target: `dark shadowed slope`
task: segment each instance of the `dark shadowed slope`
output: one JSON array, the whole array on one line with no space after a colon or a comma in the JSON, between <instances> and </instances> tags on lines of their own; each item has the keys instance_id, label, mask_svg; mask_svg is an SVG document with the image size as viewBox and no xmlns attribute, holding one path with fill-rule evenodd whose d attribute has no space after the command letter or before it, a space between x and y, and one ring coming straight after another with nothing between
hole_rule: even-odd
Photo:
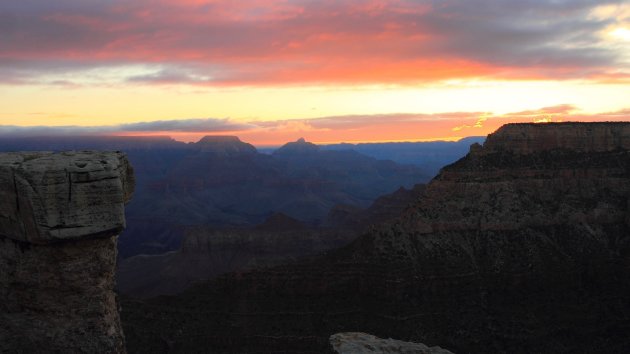
<instances>
[{"instance_id":1,"label":"dark shadowed slope","mask_svg":"<svg viewBox=\"0 0 630 354\"><path fill-rule=\"evenodd\" d=\"M124 302L122 315L129 348L132 352L166 351L177 352L199 351L267 353L320 352L326 349L328 336L341 331L358 331L440 346L456 352L486 353L491 352L628 352L630 348L630 156L630 123L570 123L541 125L506 125L490 136L484 147L475 145L469 155L447 168L427 186L424 196L396 222L374 229L343 249L314 260L258 271L226 276L191 289L179 296Z\"/></svg>"},{"instance_id":2,"label":"dark shadowed slope","mask_svg":"<svg viewBox=\"0 0 630 354\"><path fill-rule=\"evenodd\" d=\"M313 227L281 213L274 213L263 223L254 227L244 228L228 228L218 229L205 226L197 226L186 229L182 247L178 251L157 255L138 255L122 260L119 264L117 275L118 279L118 290L123 294L135 297L147 297L179 293L195 282L210 279L227 272L244 270L281 264L343 246L354 240L357 236L371 225L391 220L400 215L404 209L417 200L424 189L424 185L417 185L409 190L402 188L391 194L379 197L371 206L365 209L348 206L336 206L327 219L324 227Z\"/></svg>"},{"instance_id":3,"label":"dark shadowed slope","mask_svg":"<svg viewBox=\"0 0 630 354\"><path fill-rule=\"evenodd\" d=\"M417 184L410 189L402 187L393 193L381 196L374 201L370 207L363 209L348 205L340 205L336 206L330 211L324 226L334 228L355 230L361 232L367 231L369 227L389 221L398 217L408 208L420 198L424 192L425 188L425 184Z\"/></svg>"},{"instance_id":4,"label":"dark shadowed slope","mask_svg":"<svg viewBox=\"0 0 630 354\"><path fill-rule=\"evenodd\" d=\"M235 228L221 229L213 229L199 226L188 229L181 248L177 251L159 255L138 255L121 261L117 272L119 293L135 297L147 297L168 294L178 294L195 282L211 279L228 272L241 271L293 262L301 257L310 256L345 245L355 238L356 234L343 230L312 228L282 214L274 214L264 223L253 228L239 229Z\"/></svg>"}]
</instances>

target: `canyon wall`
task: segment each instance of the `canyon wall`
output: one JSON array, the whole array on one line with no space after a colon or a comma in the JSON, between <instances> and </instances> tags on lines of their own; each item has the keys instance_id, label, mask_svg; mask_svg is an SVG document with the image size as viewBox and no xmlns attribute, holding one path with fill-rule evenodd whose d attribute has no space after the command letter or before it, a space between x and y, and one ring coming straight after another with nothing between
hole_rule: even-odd
<instances>
[{"instance_id":1,"label":"canyon wall","mask_svg":"<svg viewBox=\"0 0 630 354\"><path fill-rule=\"evenodd\" d=\"M586 153L590 152L594 153L609 152L618 149L630 150L630 125L626 122L586 123L565 122L563 123L553 123L553 128L549 129L549 125L532 123L522 123L508 124L488 136L487 140L483 145L485 153L493 153L501 151L510 151L516 154L528 154L557 149Z\"/></svg>"},{"instance_id":2,"label":"canyon wall","mask_svg":"<svg viewBox=\"0 0 630 354\"><path fill-rule=\"evenodd\" d=\"M124 204L129 201L134 189L133 171L125 156L121 153L81 152L56 153L42 152L0 154L0 352L66 352L125 353L125 343L119 318L117 297L114 291L118 236L125 226Z\"/></svg>"}]
</instances>

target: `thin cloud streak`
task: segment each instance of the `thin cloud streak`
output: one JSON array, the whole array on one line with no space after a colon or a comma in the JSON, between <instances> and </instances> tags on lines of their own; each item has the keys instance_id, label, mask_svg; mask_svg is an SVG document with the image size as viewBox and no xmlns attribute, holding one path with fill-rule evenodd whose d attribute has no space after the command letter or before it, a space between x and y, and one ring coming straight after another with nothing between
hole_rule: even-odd
<instances>
[{"instance_id":1,"label":"thin cloud streak","mask_svg":"<svg viewBox=\"0 0 630 354\"><path fill-rule=\"evenodd\" d=\"M175 132L198 133L198 132L207 133L227 132L236 131L244 131L255 127L249 124L233 122L228 118L219 119L214 118L199 119L165 120L158 121L133 123L109 126L36 126L32 127L16 126L4 126L0 125L0 136L11 137L54 136L108 135L135 134L142 135L142 133L162 133L166 132L171 133Z\"/></svg>"}]
</instances>

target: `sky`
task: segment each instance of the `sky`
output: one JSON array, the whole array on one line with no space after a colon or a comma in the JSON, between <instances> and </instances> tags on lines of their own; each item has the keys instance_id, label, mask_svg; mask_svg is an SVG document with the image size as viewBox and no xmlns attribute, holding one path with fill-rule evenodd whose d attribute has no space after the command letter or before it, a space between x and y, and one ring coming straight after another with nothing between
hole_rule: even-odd
<instances>
[{"instance_id":1,"label":"sky","mask_svg":"<svg viewBox=\"0 0 630 354\"><path fill-rule=\"evenodd\" d=\"M105 134L112 135L169 135L179 140L194 141L205 135L236 135L257 146L276 145L302 137L318 143L389 141L455 140L462 137L486 135L507 122L586 121L630 120L630 5L629 1L583 0L336 0L134 0L24 0L0 2L0 136Z\"/></svg>"}]
</instances>

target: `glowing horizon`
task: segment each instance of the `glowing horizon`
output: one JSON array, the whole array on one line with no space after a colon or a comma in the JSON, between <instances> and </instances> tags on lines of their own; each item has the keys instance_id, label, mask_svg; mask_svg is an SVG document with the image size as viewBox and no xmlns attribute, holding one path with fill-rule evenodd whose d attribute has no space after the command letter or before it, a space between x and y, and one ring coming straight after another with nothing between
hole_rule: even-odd
<instances>
[{"instance_id":1,"label":"glowing horizon","mask_svg":"<svg viewBox=\"0 0 630 354\"><path fill-rule=\"evenodd\" d=\"M539 123L579 121L630 121L630 109L592 114L585 113L570 104L499 114L488 112L448 112L432 114L394 114L334 116L303 119L240 122L229 119L198 119L154 121L101 126L0 126L0 136L26 137L45 136L167 136L175 140L187 142L195 142L207 135L232 135L256 146L277 146L302 138L317 144L381 142L412 142L441 140L452 141L471 136L485 136L507 123Z\"/></svg>"}]
</instances>

